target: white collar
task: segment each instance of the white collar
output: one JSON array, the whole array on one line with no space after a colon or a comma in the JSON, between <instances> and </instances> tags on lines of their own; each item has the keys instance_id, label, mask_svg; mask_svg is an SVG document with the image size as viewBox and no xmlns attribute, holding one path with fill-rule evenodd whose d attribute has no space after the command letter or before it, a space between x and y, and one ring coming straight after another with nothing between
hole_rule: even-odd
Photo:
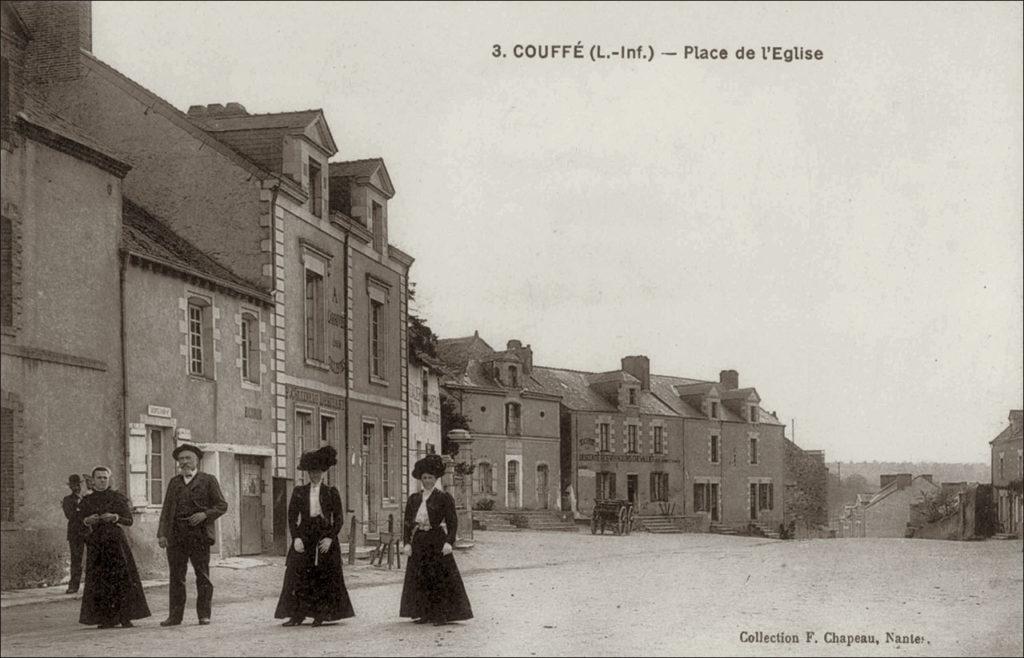
<instances>
[{"instance_id":1,"label":"white collar","mask_svg":"<svg viewBox=\"0 0 1024 658\"><path fill-rule=\"evenodd\" d=\"M198 473L198 471L193 471L191 476L187 476L183 474L182 475L183 480L187 484L192 480L195 478Z\"/></svg>"}]
</instances>

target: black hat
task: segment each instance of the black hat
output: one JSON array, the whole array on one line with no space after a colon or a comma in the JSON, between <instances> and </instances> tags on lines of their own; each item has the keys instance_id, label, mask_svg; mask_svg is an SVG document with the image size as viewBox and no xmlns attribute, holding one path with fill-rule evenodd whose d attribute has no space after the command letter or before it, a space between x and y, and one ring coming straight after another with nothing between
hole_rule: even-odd
<instances>
[{"instance_id":1,"label":"black hat","mask_svg":"<svg viewBox=\"0 0 1024 658\"><path fill-rule=\"evenodd\" d=\"M444 475L446 468L442 458L436 454L429 454L415 463L412 475L414 479L419 479L425 474L433 474L437 479Z\"/></svg>"},{"instance_id":2,"label":"black hat","mask_svg":"<svg viewBox=\"0 0 1024 658\"><path fill-rule=\"evenodd\" d=\"M71 474L68 478L68 486L76 488L81 485L82 479L79 474Z\"/></svg>"},{"instance_id":3,"label":"black hat","mask_svg":"<svg viewBox=\"0 0 1024 658\"><path fill-rule=\"evenodd\" d=\"M194 445L188 444L181 444L172 451L172 458L176 460L182 451L192 451L197 457L197 459L201 460L203 456L203 451Z\"/></svg>"},{"instance_id":4,"label":"black hat","mask_svg":"<svg viewBox=\"0 0 1024 658\"><path fill-rule=\"evenodd\" d=\"M320 471L326 471L337 463L337 452L335 448L329 445L302 454L297 469L305 471L315 470Z\"/></svg>"}]
</instances>

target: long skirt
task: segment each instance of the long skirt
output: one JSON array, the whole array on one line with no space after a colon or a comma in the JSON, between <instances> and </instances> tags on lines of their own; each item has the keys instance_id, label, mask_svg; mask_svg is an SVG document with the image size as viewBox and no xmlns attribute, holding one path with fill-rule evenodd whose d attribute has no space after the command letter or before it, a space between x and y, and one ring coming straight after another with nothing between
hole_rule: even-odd
<instances>
[{"instance_id":1,"label":"long skirt","mask_svg":"<svg viewBox=\"0 0 1024 658\"><path fill-rule=\"evenodd\" d=\"M412 553L407 562L403 591L401 598L400 617L424 618L434 621L457 621L471 619L473 614L464 585L453 555L443 555L442 550L447 535L440 527L427 531L415 531L412 538Z\"/></svg>"},{"instance_id":2,"label":"long skirt","mask_svg":"<svg viewBox=\"0 0 1024 658\"><path fill-rule=\"evenodd\" d=\"M151 615L132 553L121 528L115 525L106 524L97 527L87 541L85 583L80 612L79 623L89 625L117 624L127 621L145 618Z\"/></svg>"},{"instance_id":3,"label":"long skirt","mask_svg":"<svg viewBox=\"0 0 1024 658\"><path fill-rule=\"evenodd\" d=\"M319 516L301 525L298 532L304 543L304 554L294 550L294 541L287 555L284 581L275 613L275 618L303 618L310 617L327 621L334 621L355 616L343 577L340 547L336 536L331 536L332 546L326 554L318 554L317 546L321 538L327 537L328 524Z\"/></svg>"}]
</instances>

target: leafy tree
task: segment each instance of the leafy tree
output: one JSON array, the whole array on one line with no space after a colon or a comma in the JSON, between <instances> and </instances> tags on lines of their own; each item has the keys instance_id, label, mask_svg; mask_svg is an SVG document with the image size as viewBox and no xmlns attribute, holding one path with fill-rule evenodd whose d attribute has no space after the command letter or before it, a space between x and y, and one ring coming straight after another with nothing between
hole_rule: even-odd
<instances>
[{"instance_id":1,"label":"leafy tree","mask_svg":"<svg viewBox=\"0 0 1024 658\"><path fill-rule=\"evenodd\" d=\"M442 453L454 456L458 454L458 445L451 443L448 439L448 433L452 430L458 429L469 430L470 426L470 419L460 411L460 407L453 397L442 392L441 399L441 422L442 444Z\"/></svg>"}]
</instances>

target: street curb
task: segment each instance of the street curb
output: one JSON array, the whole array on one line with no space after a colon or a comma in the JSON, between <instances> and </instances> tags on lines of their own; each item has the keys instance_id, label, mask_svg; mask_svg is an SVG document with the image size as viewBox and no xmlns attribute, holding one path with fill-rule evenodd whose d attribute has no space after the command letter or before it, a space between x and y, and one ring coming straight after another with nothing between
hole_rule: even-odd
<instances>
[{"instance_id":1,"label":"street curb","mask_svg":"<svg viewBox=\"0 0 1024 658\"><path fill-rule=\"evenodd\" d=\"M25 605L81 600L84 589L74 594L65 594L66 584L53 587L41 588L30 590L15 590L0 594L0 609ZM169 580L142 580L143 589L153 588L168 585Z\"/></svg>"}]
</instances>

